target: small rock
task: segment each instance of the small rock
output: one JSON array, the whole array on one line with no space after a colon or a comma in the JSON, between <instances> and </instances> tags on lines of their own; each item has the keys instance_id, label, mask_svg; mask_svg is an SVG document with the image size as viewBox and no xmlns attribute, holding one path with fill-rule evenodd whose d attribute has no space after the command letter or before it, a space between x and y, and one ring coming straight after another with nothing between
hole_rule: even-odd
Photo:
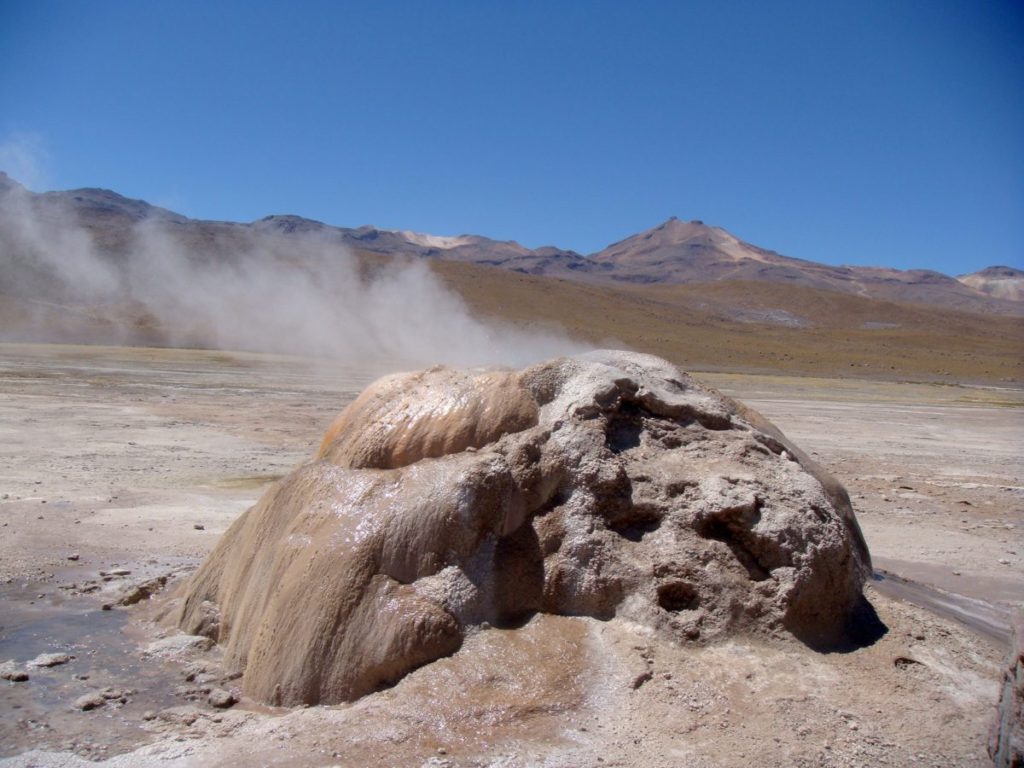
<instances>
[{"instance_id":1,"label":"small rock","mask_svg":"<svg viewBox=\"0 0 1024 768\"><path fill-rule=\"evenodd\" d=\"M47 668L65 664L75 659L73 655L57 652L59 653L47 653L41 654L26 664L30 667Z\"/></svg>"},{"instance_id":2,"label":"small rock","mask_svg":"<svg viewBox=\"0 0 1024 768\"><path fill-rule=\"evenodd\" d=\"M852 721L848 723L848 727L850 731L855 731L859 730L859 726L858 723Z\"/></svg>"},{"instance_id":3,"label":"small rock","mask_svg":"<svg viewBox=\"0 0 1024 768\"><path fill-rule=\"evenodd\" d=\"M177 634L170 637L155 641L149 644L145 649L146 655L174 656L196 652L208 651L215 644L208 637L195 635Z\"/></svg>"},{"instance_id":4,"label":"small rock","mask_svg":"<svg viewBox=\"0 0 1024 768\"><path fill-rule=\"evenodd\" d=\"M168 576L162 575L134 585L128 588L122 596L118 599L117 604L125 607L130 606L147 599L158 592L166 585Z\"/></svg>"},{"instance_id":5,"label":"small rock","mask_svg":"<svg viewBox=\"0 0 1024 768\"><path fill-rule=\"evenodd\" d=\"M104 706L107 700L100 691L93 691L77 698L73 703L73 708L83 711L89 711Z\"/></svg>"},{"instance_id":6,"label":"small rock","mask_svg":"<svg viewBox=\"0 0 1024 768\"><path fill-rule=\"evenodd\" d=\"M1004 565L1009 565L1010 563L1009 559L1004 558L1000 558L998 561L999 564Z\"/></svg>"},{"instance_id":7,"label":"small rock","mask_svg":"<svg viewBox=\"0 0 1024 768\"><path fill-rule=\"evenodd\" d=\"M68 555L67 558L70 561L77 561L80 559L80 555L78 553L75 553Z\"/></svg>"},{"instance_id":8,"label":"small rock","mask_svg":"<svg viewBox=\"0 0 1024 768\"><path fill-rule=\"evenodd\" d=\"M205 530L205 526L202 524L197 523L192 526L196 530Z\"/></svg>"},{"instance_id":9,"label":"small rock","mask_svg":"<svg viewBox=\"0 0 1024 768\"><path fill-rule=\"evenodd\" d=\"M632 681L631 686L634 690L638 689L647 682L651 680L653 676L652 673L648 670L637 675Z\"/></svg>"},{"instance_id":10,"label":"small rock","mask_svg":"<svg viewBox=\"0 0 1024 768\"><path fill-rule=\"evenodd\" d=\"M223 689L213 689L208 696L208 703L215 708L224 709L233 706L238 700L236 696L231 692Z\"/></svg>"},{"instance_id":11,"label":"small rock","mask_svg":"<svg viewBox=\"0 0 1024 768\"><path fill-rule=\"evenodd\" d=\"M143 713L142 719L145 721L151 721L157 718L156 713L150 710Z\"/></svg>"},{"instance_id":12,"label":"small rock","mask_svg":"<svg viewBox=\"0 0 1024 768\"><path fill-rule=\"evenodd\" d=\"M4 679L13 682L23 682L28 680L30 675L18 666L12 659L8 661L0 664L0 679Z\"/></svg>"}]
</instances>

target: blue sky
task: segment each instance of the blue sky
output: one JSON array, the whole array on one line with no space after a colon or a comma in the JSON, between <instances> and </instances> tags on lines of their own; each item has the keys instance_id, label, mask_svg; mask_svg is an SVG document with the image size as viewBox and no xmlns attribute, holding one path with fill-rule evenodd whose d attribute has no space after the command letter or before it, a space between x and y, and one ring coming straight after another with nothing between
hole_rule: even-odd
<instances>
[{"instance_id":1,"label":"blue sky","mask_svg":"<svg viewBox=\"0 0 1024 768\"><path fill-rule=\"evenodd\" d=\"M377 2L69 2L0 0L0 164L35 188L107 187L196 217L248 221L273 213L294 213L348 227L366 224L444 234L475 233L536 246L551 244L588 253L670 217L698 218L787 255L833 263L878 264L962 273L993 264L1024 264L1024 3L981 0L878 2Z\"/></svg>"}]
</instances>

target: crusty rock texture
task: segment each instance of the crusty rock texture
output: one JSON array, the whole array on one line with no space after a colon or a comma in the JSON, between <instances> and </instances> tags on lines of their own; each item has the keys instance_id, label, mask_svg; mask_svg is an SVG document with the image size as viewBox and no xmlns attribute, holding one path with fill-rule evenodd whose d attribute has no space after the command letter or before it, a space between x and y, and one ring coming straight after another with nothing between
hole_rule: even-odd
<instances>
[{"instance_id":1,"label":"crusty rock texture","mask_svg":"<svg viewBox=\"0 0 1024 768\"><path fill-rule=\"evenodd\" d=\"M1000 697L996 707L996 714L990 731L989 754L996 768L1024 768L1024 612L1016 611L1011 618L1012 634L1009 658L1001 682Z\"/></svg>"},{"instance_id":2,"label":"crusty rock texture","mask_svg":"<svg viewBox=\"0 0 1024 768\"><path fill-rule=\"evenodd\" d=\"M869 556L845 492L758 415L699 385L662 359L634 353L604 351L555 360L520 371L465 372L442 368L386 377L370 386L332 425L317 457L278 482L232 526L190 582L179 622L186 631L209 636L224 646L226 665L243 673L243 692L256 699L284 705L347 702L394 682L413 669L457 650L469 628L513 623L537 612L631 620L668 639L703 642L738 632L771 635L790 633L816 648L846 643L863 606L862 583L870 571Z\"/></svg>"}]
</instances>

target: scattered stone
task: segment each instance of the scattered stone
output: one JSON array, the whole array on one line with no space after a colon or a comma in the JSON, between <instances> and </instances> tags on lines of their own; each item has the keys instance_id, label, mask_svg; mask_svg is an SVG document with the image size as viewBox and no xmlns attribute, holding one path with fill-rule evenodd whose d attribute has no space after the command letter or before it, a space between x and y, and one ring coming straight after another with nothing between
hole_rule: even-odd
<instances>
[{"instance_id":1,"label":"scattered stone","mask_svg":"<svg viewBox=\"0 0 1024 768\"><path fill-rule=\"evenodd\" d=\"M73 708L84 711L89 711L104 706L108 699L99 691L92 691L77 698L73 703Z\"/></svg>"},{"instance_id":2,"label":"scattered stone","mask_svg":"<svg viewBox=\"0 0 1024 768\"><path fill-rule=\"evenodd\" d=\"M27 672L19 667L13 659L0 664L0 679L4 679L13 682L23 682L28 680L29 676Z\"/></svg>"},{"instance_id":3,"label":"scattered stone","mask_svg":"<svg viewBox=\"0 0 1024 768\"><path fill-rule=\"evenodd\" d=\"M638 689L653 678L652 673L648 670L645 671L635 676L631 683L631 687L634 691Z\"/></svg>"},{"instance_id":4,"label":"scattered stone","mask_svg":"<svg viewBox=\"0 0 1024 768\"><path fill-rule=\"evenodd\" d=\"M117 605L127 607L148 599L161 590L166 585L168 578L166 575L162 575L128 587L124 594L117 601Z\"/></svg>"},{"instance_id":5,"label":"scattered stone","mask_svg":"<svg viewBox=\"0 0 1024 768\"><path fill-rule=\"evenodd\" d=\"M80 559L80 555L78 553L75 553L68 555L67 558L70 561L77 561Z\"/></svg>"},{"instance_id":6,"label":"scattered stone","mask_svg":"<svg viewBox=\"0 0 1024 768\"><path fill-rule=\"evenodd\" d=\"M57 652L55 653L47 653L41 654L26 664L30 667L45 668L53 667L65 664L75 659L76 657L67 653Z\"/></svg>"},{"instance_id":7,"label":"scattered stone","mask_svg":"<svg viewBox=\"0 0 1024 768\"><path fill-rule=\"evenodd\" d=\"M100 696L105 702L122 705L127 704L129 700L129 696L136 692L130 689L122 689L107 687L90 693L86 696ZM84 701L86 697L80 697Z\"/></svg>"},{"instance_id":8,"label":"scattered stone","mask_svg":"<svg viewBox=\"0 0 1024 768\"><path fill-rule=\"evenodd\" d=\"M176 656L190 653L208 651L213 645L213 641L204 636L185 634L177 634L169 637L154 641L147 646L144 652L148 655L165 656Z\"/></svg>"},{"instance_id":9,"label":"scattered stone","mask_svg":"<svg viewBox=\"0 0 1024 768\"><path fill-rule=\"evenodd\" d=\"M897 669L906 669L915 665L921 665L921 662L911 657L903 655L901 655L894 658L893 663Z\"/></svg>"},{"instance_id":10,"label":"scattered stone","mask_svg":"<svg viewBox=\"0 0 1024 768\"><path fill-rule=\"evenodd\" d=\"M168 708L162 711L158 714L158 718L163 721L171 723L175 723L187 726L193 725L204 714L190 704L185 706Z\"/></svg>"},{"instance_id":11,"label":"scattered stone","mask_svg":"<svg viewBox=\"0 0 1024 768\"><path fill-rule=\"evenodd\" d=\"M202 524L197 523L193 525L193 528L200 531L205 530L205 526Z\"/></svg>"},{"instance_id":12,"label":"scattered stone","mask_svg":"<svg viewBox=\"0 0 1024 768\"><path fill-rule=\"evenodd\" d=\"M142 718L145 721L151 721L157 718L157 714L151 710L149 710L143 713Z\"/></svg>"},{"instance_id":13,"label":"scattered stone","mask_svg":"<svg viewBox=\"0 0 1024 768\"><path fill-rule=\"evenodd\" d=\"M231 707L239 700L232 692L222 689L217 688L210 691L208 698L208 703L215 708L224 709Z\"/></svg>"}]
</instances>

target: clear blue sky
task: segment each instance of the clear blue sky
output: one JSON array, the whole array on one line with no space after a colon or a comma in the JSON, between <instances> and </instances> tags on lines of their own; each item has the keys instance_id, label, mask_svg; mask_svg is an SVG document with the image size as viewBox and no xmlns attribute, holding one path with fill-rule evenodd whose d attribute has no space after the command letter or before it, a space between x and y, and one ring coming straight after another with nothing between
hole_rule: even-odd
<instances>
[{"instance_id":1,"label":"clear blue sky","mask_svg":"<svg viewBox=\"0 0 1024 768\"><path fill-rule=\"evenodd\" d=\"M348 227L366 224L444 234L472 233L591 252L673 215L714 223L753 243L817 261L934 268L951 274L1024 261L1024 4L1021 0L790 2L366 2L69 2L0 0L0 157L46 188L102 186L198 217L249 221L271 213L294 213ZM34 157L39 174L26 167L25 149Z\"/></svg>"}]
</instances>

